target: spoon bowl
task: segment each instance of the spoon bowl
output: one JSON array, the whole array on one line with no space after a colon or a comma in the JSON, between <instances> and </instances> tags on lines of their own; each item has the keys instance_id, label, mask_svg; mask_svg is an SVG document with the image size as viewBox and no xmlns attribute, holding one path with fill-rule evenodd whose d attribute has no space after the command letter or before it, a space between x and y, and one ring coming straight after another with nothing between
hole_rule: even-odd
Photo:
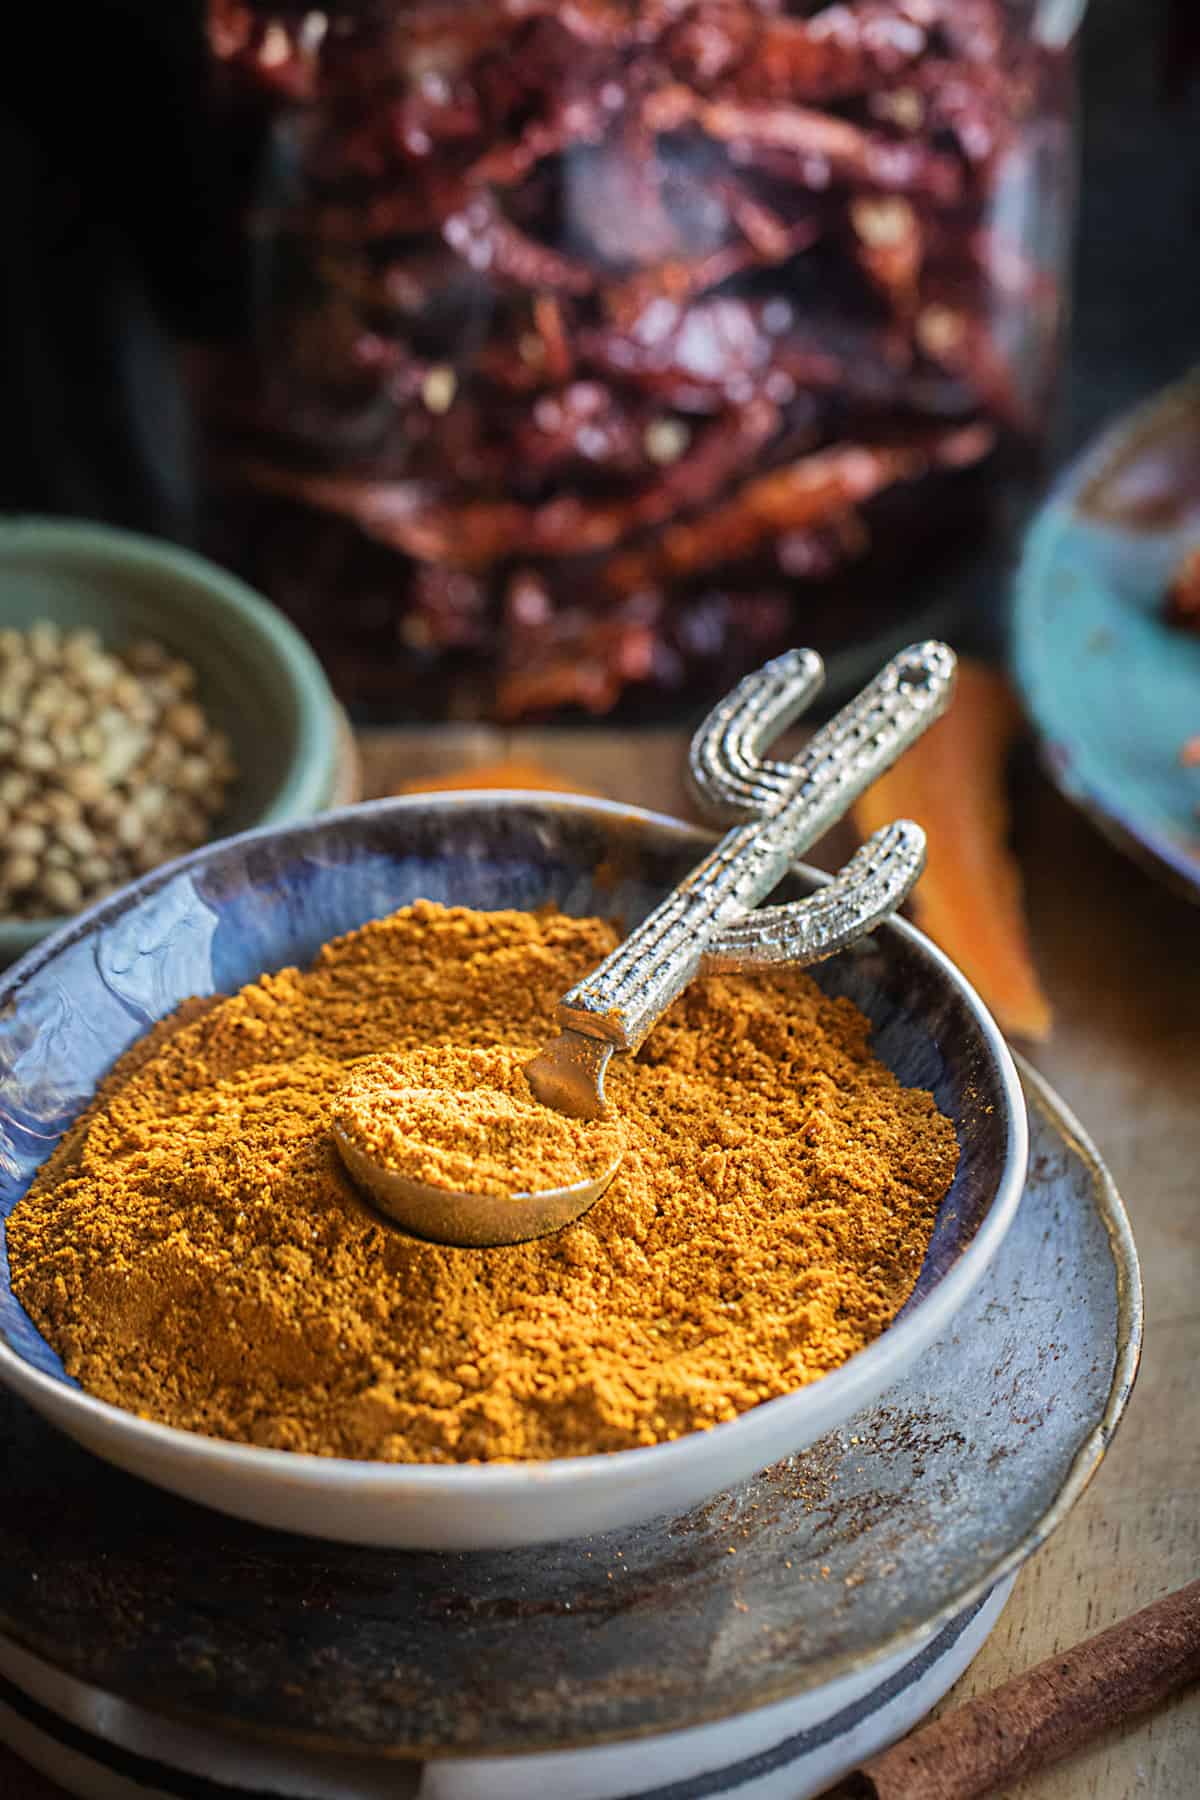
<instances>
[{"instance_id":1,"label":"spoon bowl","mask_svg":"<svg viewBox=\"0 0 1200 1800\"><path fill-rule=\"evenodd\" d=\"M340 1155L357 1188L381 1214L410 1234L434 1242L469 1248L487 1248L526 1242L554 1232L575 1221L599 1199L614 1179L622 1159L619 1155L595 1178L559 1188L506 1195L457 1191L424 1183L385 1166L366 1154L335 1121L331 1130Z\"/></svg>"}]
</instances>

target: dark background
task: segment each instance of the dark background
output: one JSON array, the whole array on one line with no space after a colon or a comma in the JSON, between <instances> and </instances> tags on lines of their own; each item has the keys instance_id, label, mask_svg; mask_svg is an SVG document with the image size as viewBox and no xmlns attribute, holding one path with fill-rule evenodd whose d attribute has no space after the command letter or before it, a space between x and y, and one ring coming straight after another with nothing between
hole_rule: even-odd
<instances>
[{"instance_id":1,"label":"dark background","mask_svg":"<svg viewBox=\"0 0 1200 1800\"><path fill-rule=\"evenodd\" d=\"M200 0L92 0L87 6L25 10L25 50L9 45L0 94L0 141L8 228L0 268L0 508L80 514L187 538L191 533L186 422L173 372L169 333L218 334L238 317L237 258L222 232L232 172L206 118ZM1093 0L1083 37L1084 150L1072 363L1064 392L1060 455L1091 434L1099 424L1200 357L1200 0Z\"/></svg>"},{"instance_id":2,"label":"dark background","mask_svg":"<svg viewBox=\"0 0 1200 1800\"><path fill-rule=\"evenodd\" d=\"M1082 80L1084 143L1072 361L1066 397L1066 442L1075 445L1112 415L1200 359L1200 0L1093 0L1083 33Z\"/></svg>"}]
</instances>

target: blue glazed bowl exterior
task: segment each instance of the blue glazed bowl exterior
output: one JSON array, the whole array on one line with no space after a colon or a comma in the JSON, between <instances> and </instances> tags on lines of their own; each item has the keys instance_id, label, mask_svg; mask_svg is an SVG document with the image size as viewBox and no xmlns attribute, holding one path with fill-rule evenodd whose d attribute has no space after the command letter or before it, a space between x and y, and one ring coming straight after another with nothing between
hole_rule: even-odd
<instances>
[{"instance_id":1,"label":"blue glazed bowl exterior","mask_svg":"<svg viewBox=\"0 0 1200 1800\"><path fill-rule=\"evenodd\" d=\"M0 980L0 1213L5 1219L50 1151L121 1053L187 996L233 991L265 971L308 962L327 939L419 898L486 909L556 904L571 915L603 914L633 926L696 863L711 837L671 819L582 798L465 793L382 801L214 844L146 878L76 919L27 955ZM981 1271L1014 1213L1024 1176L1025 1118L1015 1071L994 1025L943 956L911 927L896 922L811 973L826 992L850 998L872 1020L876 1052L904 1083L928 1089L957 1128L962 1154L914 1293L888 1334L822 1381L704 1434L670 1445L535 1467L540 1486L558 1471L658 1457L665 1475L672 1455L700 1437L712 1443L754 1421L759 1436L776 1408L795 1408L820 1391L822 1416L842 1393L847 1416L886 1381L887 1365L918 1332L927 1341L922 1315L944 1314L970 1289L963 1258ZM426 1469L342 1463L220 1443L133 1418L77 1392L77 1407L97 1429L84 1438L96 1448L105 1419L194 1453L199 1446L242 1470L319 1463L317 1474L371 1470L380 1482L436 1480L501 1490L522 1467ZM0 1374L38 1403L74 1386L11 1293L6 1252L0 1246ZM792 1431L797 1442L764 1437L757 1467L817 1434ZM820 878L798 873L791 885L800 894ZM212 1502L241 1510L227 1492Z\"/></svg>"}]
</instances>

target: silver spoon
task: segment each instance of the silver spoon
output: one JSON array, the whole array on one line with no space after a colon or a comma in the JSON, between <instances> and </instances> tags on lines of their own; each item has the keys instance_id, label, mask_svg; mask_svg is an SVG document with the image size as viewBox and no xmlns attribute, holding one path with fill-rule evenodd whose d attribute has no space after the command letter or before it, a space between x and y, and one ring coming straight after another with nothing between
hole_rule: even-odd
<instances>
[{"instance_id":1,"label":"silver spoon","mask_svg":"<svg viewBox=\"0 0 1200 1800\"><path fill-rule=\"evenodd\" d=\"M372 1160L335 1124L332 1129L339 1152L353 1181L379 1211L410 1234L437 1243L463 1247L492 1247L526 1241L557 1231L581 1216L607 1190L623 1161L618 1154L599 1176L568 1186L505 1197L456 1191L427 1184L403 1175Z\"/></svg>"},{"instance_id":2,"label":"silver spoon","mask_svg":"<svg viewBox=\"0 0 1200 1800\"><path fill-rule=\"evenodd\" d=\"M780 965L805 966L835 954L877 927L908 896L924 865L925 834L911 821L899 821L875 833L834 877L802 901L758 908L802 853L842 816L856 798L944 712L953 692L956 658L946 645L928 641L893 657L873 682L816 733L793 764L763 760L764 748L802 713L821 686L824 665L812 650L789 651L746 678L710 715L693 740L689 768L698 796L710 811L740 821L666 899L593 971L567 993L557 1007L561 1033L524 1067L532 1092L541 1103L578 1120L600 1119L605 1114L604 1075L613 1051L635 1052L657 1021L696 975ZM443 1190L401 1175L372 1159L335 1127L335 1142L354 1182L384 1215L414 1235L446 1244L479 1247L522 1242L562 1228L594 1204L618 1172L620 1157L595 1178L562 1188L505 1196Z\"/></svg>"}]
</instances>

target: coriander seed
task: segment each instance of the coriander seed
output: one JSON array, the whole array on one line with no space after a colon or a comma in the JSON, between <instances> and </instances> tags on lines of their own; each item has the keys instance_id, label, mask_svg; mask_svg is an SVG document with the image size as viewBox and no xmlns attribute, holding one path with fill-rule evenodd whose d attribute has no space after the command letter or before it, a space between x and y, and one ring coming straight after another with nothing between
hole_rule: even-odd
<instances>
[{"instance_id":1,"label":"coriander seed","mask_svg":"<svg viewBox=\"0 0 1200 1800\"><path fill-rule=\"evenodd\" d=\"M150 640L106 647L92 629L62 631L54 621L42 620L25 629L0 628L0 822L4 835L0 868L0 907L11 917L37 918L68 912L209 838L237 772L226 736L212 727L197 693L197 673L187 662Z\"/></svg>"}]
</instances>

